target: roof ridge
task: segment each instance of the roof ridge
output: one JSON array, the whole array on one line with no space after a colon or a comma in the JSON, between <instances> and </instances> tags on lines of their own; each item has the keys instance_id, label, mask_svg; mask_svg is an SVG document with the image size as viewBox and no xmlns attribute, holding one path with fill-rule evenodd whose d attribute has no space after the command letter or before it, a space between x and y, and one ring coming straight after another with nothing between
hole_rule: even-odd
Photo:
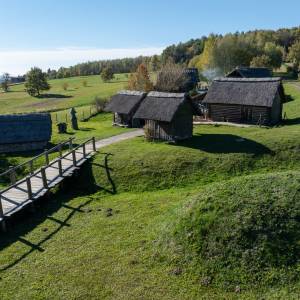
<instances>
[{"instance_id":1,"label":"roof ridge","mask_svg":"<svg viewBox=\"0 0 300 300\"><path fill-rule=\"evenodd\" d=\"M164 98L183 98L187 95L184 93L176 93L166 92L154 91L150 91L147 96L149 97Z\"/></svg>"},{"instance_id":2,"label":"roof ridge","mask_svg":"<svg viewBox=\"0 0 300 300\"><path fill-rule=\"evenodd\" d=\"M224 77L220 77L215 79L212 81L225 82L277 82L282 81L282 78L280 77L272 77L254 78L240 78Z\"/></svg>"}]
</instances>

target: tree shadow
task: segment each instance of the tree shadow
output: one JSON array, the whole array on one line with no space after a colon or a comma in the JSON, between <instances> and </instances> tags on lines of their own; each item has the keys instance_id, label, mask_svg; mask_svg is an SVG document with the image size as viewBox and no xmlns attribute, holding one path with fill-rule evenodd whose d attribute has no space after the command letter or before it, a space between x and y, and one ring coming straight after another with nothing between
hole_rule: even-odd
<instances>
[{"instance_id":1,"label":"tree shadow","mask_svg":"<svg viewBox=\"0 0 300 300\"><path fill-rule=\"evenodd\" d=\"M285 125L299 125L300 123L300 118L296 118L292 119L286 119L282 121L282 124Z\"/></svg>"},{"instance_id":2,"label":"tree shadow","mask_svg":"<svg viewBox=\"0 0 300 300\"><path fill-rule=\"evenodd\" d=\"M285 95L284 103L286 103L294 101L296 99L291 95Z\"/></svg>"},{"instance_id":3,"label":"tree shadow","mask_svg":"<svg viewBox=\"0 0 300 300\"><path fill-rule=\"evenodd\" d=\"M66 98L70 98L74 97L70 95L56 94L42 94L37 97L37 98L41 99L56 98L61 99Z\"/></svg>"},{"instance_id":4,"label":"tree shadow","mask_svg":"<svg viewBox=\"0 0 300 300\"><path fill-rule=\"evenodd\" d=\"M197 149L207 152L224 154L229 153L244 153L256 155L272 154L272 151L267 147L255 141L247 139L246 138L230 134L204 134L200 135L196 135L189 139L176 144L181 146L190 148Z\"/></svg>"}]
</instances>

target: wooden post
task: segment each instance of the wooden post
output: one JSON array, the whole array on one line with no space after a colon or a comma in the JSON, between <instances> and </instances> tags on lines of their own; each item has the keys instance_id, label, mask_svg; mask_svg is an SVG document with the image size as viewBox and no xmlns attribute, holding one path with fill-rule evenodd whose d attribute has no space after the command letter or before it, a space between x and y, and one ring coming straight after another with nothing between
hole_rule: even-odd
<instances>
[{"instance_id":1,"label":"wooden post","mask_svg":"<svg viewBox=\"0 0 300 300\"><path fill-rule=\"evenodd\" d=\"M9 168L10 170L10 174L9 172L10 176L10 180L12 185L16 183L16 174L15 170L13 166L10 166Z\"/></svg>"},{"instance_id":2,"label":"wooden post","mask_svg":"<svg viewBox=\"0 0 300 300\"><path fill-rule=\"evenodd\" d=\"M58 161L59 175L61 178L63 176L62 163L62 159L59 159Z\"/></svg>"},{"instance_id":3,"label":"wooden post","mask_svg":"<svg viewBox=\"0 0 300 300\"><path fill-rule=\"evenodd\" d=\"M90 118L92 115L92 106L90 106Z\"/></svg>"},{"instance_id":4,"label":"wooden post","mask_svg":"<svg viewBox=\"0 0 300 300\"><path fill-rule=\"evenodd\" d=\"M2 195L0 192L0 218L2 219L1 224L1 228L3 232L6 232L7 231L5 217L4 218L4 213L2 203Z\"/></svg>"},{"instance_id":5,"label":"wooden post","mask_svg":"<svg viewBox=\"0 0 300 300\"><path fill-rule=\"evenodd\" d=\"M48 149L45 149L45 158L46 166L50 165L49 164L49 156Z\"/></svg>"},{"instance_id":6,"label":"wooden post","mask_svg":"<svg viewBox=\"0 0 300 300\"><path fill-rule=\"evenodd\" d=\"M34 172L33 160L29 161L30 174L33 174Z\"/></svg>"},{"instance_id":7,"label":"wooden post","mask_svg":"<svg viewBox=\"0 0 300 300\"><path fill-rule=\"evenodd\" d=\"M60 143L58 147L59 151L59 155L61 159L62 156L62 146Z\"/></svg>"},{"instance_id":8,"label":"wooden post","mask_svg":"<svg viewBox=\"0 0 300 300\"><path fill-rule=\"evenodd\" d=\"M71 151L73 148L72 138L70 138L69 141L69 150Z\"/></svg>"},{"instance_id":9,"label":"wooden post","mask_svg":"<svg viewBox=\"0 0 300 300\"><path fill-rule=\"evenodd\" d=\"M72 154L73 164L75 167L77 163L76 160L76 154L75 150L72 150Z\"/></svg>"},{"instance_id":10,"label":"wooden post","mask_svg":"<svg viewBox=\"0 0 300 300\"><path fill-rule=\"evenodd\" d=\"M66 112L65 118L66 116L66 124L68 121L68 117Z\"/></svg>"},{"instance_id":11,"label":"wooden post","mask_svg":"<svg viewBox=\"0 0 300 300\"><path fill-rule=\"evenodd\" d=\"M93 147L93 151L96 152L96 144L95 137L92 138Z\"/></svg>"},{"instance_id":12,"label":"wooden post","mask_svg":"<svg viewBox=\"0 0 300 300\"><path fill-rule=\"evenodd\" d=\"M32 192L31 181L31 177L29 176L27 176L26 179L27 188L28 196L29 199L32 199Z\"/></svg>"},{"instance_id":13,"label":"wooden post","mask_svg":"<svg viewBox=\"0 0 300 300\"><path fill-rule=\"evenodd\" d=\"M46 174L45 167L42 167L41 170L41 174L43 183L43 187L46 189L48 189L48 186Z\"/></svg>"},{"instance_id":14,"label":"wooden post","mask_svg":"<svg viewBox=\"0 0 300 300\"><path fill-rule=\"evenodd\" d=\"M86 156L86 147L85 142L82 147L83 147L83 158L87 157Z\"/></svg>"}]
</instances>

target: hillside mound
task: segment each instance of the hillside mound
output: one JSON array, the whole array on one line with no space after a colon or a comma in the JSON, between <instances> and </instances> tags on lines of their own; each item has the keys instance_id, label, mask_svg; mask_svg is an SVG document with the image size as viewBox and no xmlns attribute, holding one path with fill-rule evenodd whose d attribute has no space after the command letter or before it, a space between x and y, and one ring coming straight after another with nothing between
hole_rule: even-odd
<instances>
[{"instance_id":1,"label":"hillside mound","mask_svg":"<svg viewBox=\"0 0 300 300\"><path fill-rule=\"evenodd\" d=\"M298 277L300 268L300 173L276 174L244 177L227 182L210 185L185 205L176 211L172 216L173 220L164 229L161 244L168 258L183 269L190 270L207 283L212 283L223 286L257 284L261 285L282 284L290 282Z\"/></svg>"}]
</instances>

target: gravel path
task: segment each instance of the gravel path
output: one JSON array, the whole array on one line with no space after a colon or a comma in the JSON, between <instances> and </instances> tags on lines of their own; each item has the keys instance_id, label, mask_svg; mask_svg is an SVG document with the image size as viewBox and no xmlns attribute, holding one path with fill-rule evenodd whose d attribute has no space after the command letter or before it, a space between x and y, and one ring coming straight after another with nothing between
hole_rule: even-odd
<instances>
[{"instance_id":1,"label":"gravel path","mask_svg":"<svg viewBox=\"0 0 300 300\"><path fill-rule=\"evenodd\" d=\"M134 131L128 132L114 136L104 139L102 139L96 142L96 147L97 149L102 148L109 145L125 140L145 135L143 129L139 129Z\"/></svg>"}]
</instances>

